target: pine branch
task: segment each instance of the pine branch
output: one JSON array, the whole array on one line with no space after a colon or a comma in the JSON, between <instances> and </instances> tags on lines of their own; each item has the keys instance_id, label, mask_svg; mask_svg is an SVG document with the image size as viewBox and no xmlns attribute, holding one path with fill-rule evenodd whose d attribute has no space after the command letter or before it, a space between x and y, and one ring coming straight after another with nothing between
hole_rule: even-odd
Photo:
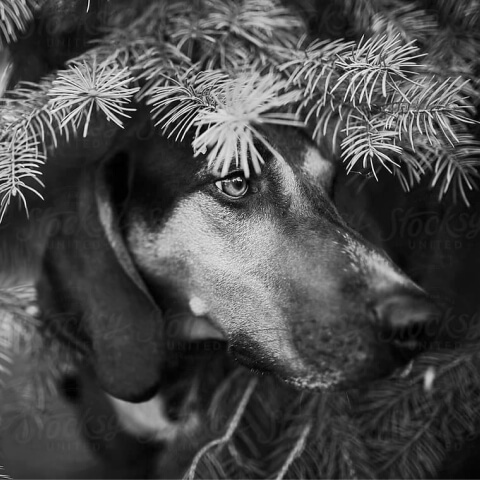
<instances>
[{"instance_id":1,"label":"pine branch","mask_svg":"<svg viewBox=\"0 0 480 480\"><path fill-rule=\"evenodd\" d=\"M423 60L427 71L443 79L460 76L475 81L479 64L480 40L480 7L475 0L456 1L452 0L442 0L437 2L425 1L421 2L415 1L405 2L401 0L363 0L357 1L345 0L345 14L353 19L352 24L358 34L376 37L383 35L392 38L398 34L406 44L412 40L427 55Z\"/></svg>"},{"instance_id":2,"label":"pine branch","mask_svg":"<svg viewBox=\"0 0 480 480\"><path fill-rule=\"evenodd\" d=\"M49 108L53 115L58 114L63 118L59 128L64 129L69 125L76 131L83 125L83 136L86 137L94 108L103 112L108 120L123 128L122 117L129 117L128 113L136 109L125 106L130 103L133 96L140 88L129 88L132 81L129 70L125 68L121 68L115 64L98 63L94 56L91 62L71 62L66 70L59 72L48 93L51 98Z\"/></svg>"},{"instance_id":3,"label":"pine branch","mask_svg":"<svg viewBox=\"0 0 480 480\"><path fill-rule=\"evenodd\" d=\"M421 137L425 137L430 144L438 144L438 137L447 143L444 149L458 142L455 132L458 125L467 125L473 123L471 116L475 111L472 104L462 95L468 82L447 79L440 83L417 72L418 49L412 44L402 45L398 35L392 39L375 37L354 50L353 57L344 42L337 42L333 45L325 42L317 42L306 48L303 57L295 51L295 59L284 63L281 67L282 71L290 70L290 81L304 88L307 95L301 103L300 110L305 112L306 121L314 121L313 138L330 133L335 139L341 133L342 158L347 162L347 170L351 171L360 161L363 169L368 168L375 176L377 163L398 175L404 187L411 187L425 172L427 163L424 158L414 160L416 145L422 143ZM471 178L475 173L473 160L467 168L467 163L461 162L462 167L451 171L459 172L455 190L466 202L465 187L471 188ZM408 179L400 168L406 136L411 152L405 159ZM443 183L442 195L452 182Z\"/></svg>"},{"instance_id":4,"label":"pine branch","mask_svg":"<svg viewBox=\"0 0 480 480\"><path fill-rule=\"evenodd\" d=\"M39 178L41 174L40 167L46 159L38 142L34 142L26 136L24 131L17 131L18 134L13 136L7 140L0 141L0 223L4 214L12 199L18 196L19 200L28 213L27 201L24 193L25 189L31 192L44 199L35 187L31 186L32 181L43 188L43 184Z\"/></svg>"},{"instance_id":5,"label":"pine branch","mask_svg":"<svg viewBox=\"0 0 480 480\"><path fill-rule=\"evenodd\" d=\"M132 15L123 15L123 10L113 17L105 28L103 37L92 42L94 48L85 55L94 55L99 59L99 63L116 63L122 67L134 67L138 64L138 60L148 52L153 53L157 56L162 53L169 54L173 52L163 48L168 42L164 39L168 36L167 25L167 19L174 2L154 2L143 11L138 12L130 11ZM167 64L175 55L165 57ZM77 61L85 60L89 57L81 56ZM185 57L179 53L179 60L184 61ZM188 10L188 6L184 4L184 8Z\"/></svg>"},{"instance_id":6,"label":"pine branch","mask_svg":"<svg viewBox=\"0 0 480 480\"><path fill-rule=\"evenodd\" d=\"M70 132L67 128L61 128L62 119L60 115L51 111L48 104L47 92L52 83L52 77L47 77L42 85L23 84L4 99L4 105L0 113L0 222L3 217L8 206L14 197L18 197L28 213L27 205L24 191L28 190L41 198L38 187L44 187L39 177L41 173L40 169L46 158L46 152L50 145L57 146L57 133L63 133L68 141Z\"/></svg>"},{"instance_id":7,"label":"pine branch","mask_svg":"<svg viewBox=\"0 0 480 480\"><path fill-rule=\"evenodd\" d=\"M68 129L61 129L62 116L57 113L52 113L50 107L48 93L52 86L54 76L46 76L40 84L23 83L14 90L8 92L3 100L2 110L0 112L0 130L7 138L11 138L18 132L26 131L26 136L33 142L37 141L46 148L52 147L56 147L58 142L58 133L64 135L67 141L74 132Z\"/></svg>"},{"instance_id":8,"label":"pine branch","mask_svg":"<svg viewBox=\"0 0 480 480\"><path fill-rule=\"evenodd\" d=\"M249 401L256 387L258 380L257 378L251 378L234 413L234 414L229 422L226 430L222 436L206 444L195 456L189 469L185 477L188 480L194 480L199 462L207 458L209 451L216 447L217 451L226 445L232 438L247 407Z\"/></svg>"},{"instance_id":9,"label":"pine branch","mask_svg":"<svg viewBox=\"0 0 480 480\"><path fill-rule=\"evenodd\" d=\"M259 143L275 154L257 126L268 124L300 125L299 119L311 122L315 139L328 131L339 137L349 169L360 163L375 172L377 163L399 174L397 159L407 137L414 153L425 135L430 143L437 137L457 146L455 133L459 125L464 126L472 122L474 90L471 83L430 77L436 66L420 57L421 53L405 32L417 27L413 17L422 9L416 4L401 10L395 18L407 29L402 33L389 26L381 36L372 31L372 38L355 43L342 41L306 43L301 37L302 22L296 15L275 0L228 2L217 0L199 0L193 3L177 0L170 2L154 2L143 12L139 9L128 15L113 14L105 34L90 51L69 62L66 69L46 79L37 89L27 85L19 94L8 93L13 98L25 97L27 108L12 101L0 125L3 149L0 178L4 180L1 216L12 197L28 187L37 191L38 168L45 156L44 140L56 146L58 135L81 129L87 134L95 111L100 110L116 125L121 126L131 110L130 101L144 101L154 106L153 116L180 140L191 127L195 130L194 150L207 153L211 168L225 172L232 159L249 173L248 155L255 170L259 171L262 159L254 143ZM191 78L203 71L216 71L230 78L218 92L213 104L202 105L202 91L187 95L172 91L171 78L188 90ZM455 184L463 197L474 169L448 167L442 189ZM361 0L371 22L396 0ZM401 177L405 186L424 173L410 157L405 166L414 170ZM227 92L238 94L240 99L260 88L255 94L258 102L266 102L267 107L254 106L250 96L242 108ZM21 157L12 158L11 142L25 126L28 132L15 150ZM276 83L279 78L282 88L269 88L266 79ZM451 181L449 172L460 172L458 179ZM254 81L242 73L246 66ZM429 40L431 21L424 33ZM300 104L295 116L288 111ZM379 125L382 113L385 125ZM243 79L245 86L241 87L238 79ZM31 161L38 152L37 163ZM189 103L180 108L181 100ZM14 107L22 114L12 113ZM214 155L226 155L225 160Z\"/></svg>"},{"instance_id":10,"label":"pine branch","mask_svg":"<svg viewBox=\"0 0 480 480\"><path fill-rule=\"evenodd\" d=\"M361 435L349 413L350 405L348 394L342 393L321 393L317 394L310 394L309 398L298 404L295 410L289 409L285 416L293 429L302 429L307 425L311 425L311 433L306 440L306 445L303 452L292 465L288 473L288 478L375 478L375 473L369 468L369 459ZM288 445L282 439L282 433L275 443ZM286 437L292 440L288 443L292 444L295 437L290 435Z\"/></svg>"},{"instance_id":11,"label":"pine branch","mask_svg":"<svg viewBox=\"0 0 480 480\"><path fill-rule=\"evenodd\" d=\"M480 160L480 142L470 134L457 132L458 144L450 147L447 142L430 142L425 139L423 141L416 139L414 151L409 143L401 143L402 153L399 159L400 165L393 167L394 174L398 177L403 190L408 191L421 181L424 176L428 175L430 179L430 185L437 188L440 202L448 193L452 194L454 204L460 199L465 205L469 206L468 192L478 188Z\"/></svg>"},{"instance_id":12,"label":"pine branch","mask_svg":"<svg viewBox=\"0 0 480 480\"><path fill-rule=\"evenodd\" d=\"M443 69L471 79L477 79L480 62L479 56L480 48L480 6L476 0L461 0L457 2L450 0L442 0L435 3L436 10L439 27L433 31L429 41L427 51L432 63L440 65Z\"/></svg>"},{"instance_id":13,"label":"pine branch","mask_svg":"<svg viewBox=\"0 0 480 480\"><path fill-rule=\"evenodd\" d=\"M0 98L4 94L7 89L11 76L13 65L11 61L10 54L8 50L0 51Z\"/></svg>"},{"instance_id":14,"label":"pine branch","mask_svg":"<svg viewBox=\"0 0 480 480\"><path fill-rule=\"evenodd\" d=\"M3 415L13 418L11 414L21 414L23 418L27 416L42 427L45 412L50 398L54 395L58 395L57 388L58 379L62 373L71 369L75 360L74 355L67 347L40 331L39 309L36 300L36 291L33 285L1 285L0 290L0 380L1 394L11 390L14 394L4 396L15 400L10 403L1 395L0 421ZM22 373L12 378L11 366L13 362L22 362Z\"/></svg>"},{"instance_id":15,"label":"pine branch","mask_svg":"<svg viewBox=\"0 0 480 480\"><path fill-rule=\"evenodd\" d=\"M125 106L139 88L128 88L131 78L127 69L122 69L116 65L98 65L95 60L81 63L73 62L56 76L49 76L39 85L26 84L12 92L8 93L0 119L0 222L13 197L18 196L28 213L24 191L28 190L41 197L37 187L43 185L39 178L41 174L40 169L46 158L47 145L57 146L59 133L64 135L67 141L71 132L76 132L83 122L83 135L86 136L94 108L102 111L106 117L117 125L122 127L121 116L128 117L128 111L133 110Z\"/></svg>"},{"instance_id":16,"label":"pine branch","mask_svg":"<svg viewBox=\"0 0 480 480\"><path fill-rule=\"evenodd\" d=\"M374 453L371 459L375 462L378 475L382 477L423 478L428 475L435 475L453 442L461 441L473 433L480 419L480 415L476 407L480 384L478 356L473 348L467 351L425 355L415 363L411 373L407 377L393 379L382 384L373 385L353 414L362 421L360 427L370 451ZM427 385L425 381L426 372L432 372L433 383ZM384 435L388 431L388 438Z\"/></svg>"},{"instance_id":17,"label":"pine branch","mask_svg":"<svg viewBox=\"0 0 480 480\"><path fill-rule=\"evenodd\" d=\"M407 2L400 0L345 0L344 5L345 14L352 18L352 26L360 36L366 35L379 37L384 35L388 38L400 37L405 44L416 42L418 47L425 44L430 36L433 35L438 25L434 15L424 8L423 3L414 0Z\"/></svg>"},{"instance_id":18,"label":"pine branch","mask_svg":"<svg viewBox=\"0 0 480 480\"><path fill-rule=\"evenodd\" d=\"M189 130L196 125L198 117L209 111L214 111L218 104L218 98L223 87L228 80L228 76L220 71L204 71L197 74L191 69L184 77L178 80L174 77L166 79L167 85L155 88L152 92L152 97L149 102L153 104L152 117L158 119L157 124L161 124L163 129L171 136L176 132L176 141L182 141ZM173 103L174 107L170 108Z\"/></svg>"},{"instance_id":19,"label":"pine branch","mask_svg":"<svg viewBox=\"0 0 480 480\"><path fill-rule=\"evenodd\" d=\"M348 118L345 129L345 135L341 145L343 162L347 162L347 171L349 172L356 166L358 162L362 162L363 169L369 168L376 177L375 162L378 162L391 173L392 167L398 165L395 160L395 156L401 154L402 150L401 146L397 144L397 132L387 129L381 116L373 116L369 118L351 113Z\"/></svg>"},{"instance_id":20,"label":"pine branch","mask_svg":"<svg viewBox=\"0 0 480 480\"><path fill-rule=\"evenodd\" d=\"M417 82L411 85L403 92L395 94L387 100L381 109L386 115L384 128L396 130L399 140L406 136L413 150L419 135L425 136L431 145L437 143L436 138L444 138L451 146L459 142L455 132L455 125L465 125L474 123L469 113L474 113L475 109L466 99L461 97L461 93L467 81L455 80L446 80L440 84L427 78L419 78Z\"/></svg>"},{"instance_id":21,"label":"pine branch","mask_svg":"<svg viewBox=\"0 0 480 480\"><path fill-rule=\"evenodd\" d=\"M222 176L228 172L231 162L243 169L248 178L250 170L250 161L257 174L260 170L260 166L264 161L255 143L257 142L276 156L280 155L270 144L261 132L255 125L286 125L301 126L296 114L278 111L300 99L300 93L296 90L285 92L286 82L273 74L263 76L254 71L232 79L218 71L200 73L192 78L185 78L183 84L171 78L173 85L157 89L151 101L153 105L153 115L165 131L169 131L169 136L176 134L177 140L182 140L188 131L195 127L195 138L192 144L195 155L208 153L208 160L214 171L221 171ZM172 104L177 104L174 108L168 109Z\"/></svg>"},{"instance_id":22,"label":"pine branch","mask_svg":"<svg viewBox=\"0 0 480 480\"><path fill-rule=\"evenodd\" d=\"M393 173L398 179L403 190L408 192L415 187L428 172L431 172L431 165L430 161L433 156L433 153L436 149L427 143L424 145L425 149L421 149L417 143L415 151L407 144L401 143L402 151L398 166L393 166Z\"/></svg>"},{"instance_id":23,"label":"pine branch","mask_svg":"<svg viewBox=\"0 0 480 480\"><path fill-rule=\"evenodd\" d=\"M32 347L32 340L36 332L37 323L31 314L34 310L35 292L32 286L15 286L13 287L4 287L0 289L0 386L4 388L6 378L10 373L10 366L14 356L23 353Z\"/></svg>"},{"instance_id":24,"label":"pine branch","mask_svg":"<svg viewBox=\"0 0 480 480\"><path fill-rule=\"evenodd\" d=\"M33 16L29 0L0 0L0 51L4 45L17 40L17 32L23 32L26 28L29 22L33 20Z\"/></svg>"},{"instance_id":25,"label":"pine branch","mask_svg":"<svg viewBox=\"0 0 480 480\"><path fill-rule=\"evenodd\" d=\"M453 191L454 201L459 195L466 205L469 205L467 190L472 190L477 188L478 184L480 160L480 141L476 139L467 133L459 134L459 145L453 148L443 148L443 146L437 146L433 163L433 168L434 174L431 183L432 187L438 185L439 189L439 199L441 200L449 191Z\"/></svg>"},{"instance_id":26,"label":"pine branch","mask_svg":"<svg viewBox=\"0 0 480 480\"><path fill-rule=\"evenodd\" d=\"M288 478L427 478L438 473L452 446L469 438L476 430L480 422L480 413L477 407L480 390L480 362L474 344L459 351L430 352L416 359L410 369L370 385L368 389L347 394L305 393L301 395L287 389L270 378L260 379L240 419L236 418L234 432L229 431L228 438L219 451L211 450L197 465L197 478L278 478L284 475ZM240 368L216 391L208 419L211 431L224 431L225 418L232 418L232 398L238 399L252 374Z\"/></svg>"},{"instance_id":27,"label":"pine branch","mask_svg":"<svg viewBox=\"0 0 480 480\"><path fill-rule=\"evenodd\" d=\"M300 18L276 0L265 0L261 2L254 0L227 0L206 0L202 2L194 2L194 8L186 16L183 2L174 2L167 16L172 23L170 30L172 41L175 46L206 69L220 68L225 69L237 69L256 61L267 63L268 46L272 44L289 48L295 45L300 29L305 27ZM198 53L193 51L199 49Z\"/></svg>"},{"instance_id":28,"label":"pine branch","mask_svg":"<svg viewBox=\"0 0 480 480\"><path fill-rule=\"evenodd\" d=\"M410 75L414 72L410 69L416 68L417 61L421 56L413 43L403 45L398 36L391 39L384 36L379 38L375 37L359 43L355 50L349 55L342 56L337 62L337 67L343 71L332 90L332 92L344 84L346 89L346 100L355 105L364 101L370 106L375 92L379 93L386 98L391 90L400 92L399 85L403 81L409 81Z\"/></svg>"},{"instance_id":29,"label":"pine branch","mask_svg":"<svg viewBox=\"0 0 480 480\"><path fill-rule=\"evenodd\" d=\"M182 54L177 48L170 44L166 43L162 46L150 47L143 53L138 56L136 62L132 67L132 71L135 76L136 82L141 86L139 92L135 95L135 99L139 101L146 99L152 98L156 89L164 86L168 84L169 78L181 77L187 75L187 72L194 68L189 58Z\"/></svg>"},{"instance_id":30,"label":"pine branch","mask_svg":"<svg viewBox=\"0 0 480 480\"><path fill-rule=\"evenodd\" d=\"M321 41L317 40L305 46L303 41L300 41L295 50L276 49L285 57L283 63L279 66L279 70L285 72L289 79L289 83L305 88L305 96L308 97L320 90L324 92L331 92L332 76L335 81L339 77L336 67L338 59L347 54L354 49L354 43L339 40L335 41Z\"/></svg>"},{"instance_id":31,"label":"pine branch","mask_svg":"<svg viewBox=\"0 0 480 480\"><path fill-rule=\"evenodd\" d=\"M400 35L404 43L414 42L418 45L423 45L431 35L433 35L437 26L434 15L426 11L419 2L413 1L405 2L402 0L384 0L379 3L379 7L370 20L370 27L372 34L378 36L385 35L390 38Z\"/></svg>"}]
</instances>

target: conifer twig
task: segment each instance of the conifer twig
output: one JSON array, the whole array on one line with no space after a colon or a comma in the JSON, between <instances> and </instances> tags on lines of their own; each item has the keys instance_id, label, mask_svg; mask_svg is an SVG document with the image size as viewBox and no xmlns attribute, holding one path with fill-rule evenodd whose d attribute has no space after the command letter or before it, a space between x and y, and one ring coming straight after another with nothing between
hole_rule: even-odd
<instances>
[{"instance_id":1,"label":"conifer twig","mask_svg":"<svg viewBox=\"0 0 480 480\"><path fill-rule=\"evenodd\" d=\"M33 15L29 4L29 0L0 0L0 51L2 48L2 43L9 43L17 40L17 32L21 32L25 30L29 22L33 20Z\"/></svg>"},{"instance_id":2,"label":"conifer twig","mask_svg":"<svg viewBox=\"0 0 480 480\"><path fill-rule=\"evenodd\" d=\"M69 124L76 130L83 124L83 136L86 137L93 110L101 110L108 120L123 128L121 117L129 117L127 112L136 110L126 106L131 100L133 96L139 89L138 87L130 88L132 80L128 68L121 68L115 64L98 63L94 56L92 63L81 62L71 62L68 68L60 72L53 82L52 87L48 94L51 98L50 107L53 115L58 114L62 115L61 130Z\"/></svg>"},{"instance_id":3,"label":"conifer twig","mask_svg":"<svg viewBox=\"0 0 480 480\"><path fill-rule=\"evenodd\" d=\"M1 147L0 178L4 181L1 216L13 196L26 185L34 189L39 168L30 169L32 183L13 178L20 172L27 173L32 165L31 158L38 150L37 167L45 160L45 142L56 145L58 136L82 129L87 134L95 110L100 110L118 127L128 119L131 101L144 101L153 106L153 117L180 141L191 128L194 133L194 152L207 154L210 167L225 174L232 161L249 173L252 166L258 173L263 160L256 145L261 145L272 155L278 154L267 142L260 127L267 124L312 125L315 140L329 132L341 147L349 169L358 163L375 172L378 165L398 173L402 183L410 185L427 172L428 158L411 159L427 150L420 147L424 136L430 143L447 142L441 148L449 150L448 169L433 164L444 180L441 191L451 188L464 199L466 190L474 186L472 175L478 162L474 155L456 159L452 146L459 147L466 137L456 138L457 133L472 123L476 91L470 82L431 75L435 69L430 57L423 57L431 39L415 43L407 33L416 31L415 14L422 9L414 3L400 12L398 20L406 29L395 28L385 18L388 4L398 4L397 0L362 0L368 22L381 17L391 26L373 29L371 38L361 40L358 44L340 40L307 42L300 17L276 0L242 1L199 0L193 4L184 0L153 2L135 14L115 15L103 38L97 41L92 49L69 61L66 69L48 77L37 86L25 85L11 93L0 115ZM224 84L206 85L191 96L180 94L179 86L189 89L193 77L204 72L228 77ZM29 150L17 148L13 151L24 154L24 159L6 155L15 131L27 128ZM454 22L472 28L458 16L458 9L444 0L443 10L453 12ZM404 162L401 153L406 146L405 137L409 142L410 154ZM424 39L429 38L433 24L430 18ZM471 7L473 16L479 17L478 9ZM404 163L405 175L399 167Z\"/></svg>"},{"instance_id":4,"label":"conifer twig","mask_svg":"<svg viewBox=\"0 0 480 480\"><path fill-rule=\"evenodd\" d=\"M306 424L302 431L301 435L298 439L289 455L286 460L284 464L276 477L276 480L280 480L284 479L292 463L301 453L305 447L305 443L310 432L312 428L312 424Z\"/></svg>"},{"instance_id":5,"label":"conifer twig","mask_svg":"<svg viewBox=\"0 0 480 480\"><path fill-rule=\"evenodd\" d=\"M219 438L213 440L206 444L195 456L187 473L184 478L188 480L193 480L199 463L208 451L216 447L224 445L232 438L246 408L251 396L256 388L258 381L257 377L252 377L248 383L246 388L231 420L224 434Z\"/></svg>"},{"instance_id":6,"label":"conifer twig","mask_svg":"<svg viewBox=\"0 0 480 480\"><path fill-rule=\"evenodd\" d=\"M154 118L161 117L156 121L172 136L175 132L178 139L182 140L191 127L196 129L195 138L192 144L195 154L207 154L208 160L214 171L218 171L225 175L233 161L244 170L245 175L249 177L250 161L257 174L264 160L255 143L258 142L274 156L280 156L255 125L283 125L302 126L301 122L294 113L276 111L300 99L300 91L284 91L287 82L273 75L262 75L254 71L235 78L228 78L225 74L215 72L206 72L184 80L183 84L172 79L173 86L159 87L152 97ZM177 104L172 109L166 110L171 104Z\"/></svg>"}]
</instances>

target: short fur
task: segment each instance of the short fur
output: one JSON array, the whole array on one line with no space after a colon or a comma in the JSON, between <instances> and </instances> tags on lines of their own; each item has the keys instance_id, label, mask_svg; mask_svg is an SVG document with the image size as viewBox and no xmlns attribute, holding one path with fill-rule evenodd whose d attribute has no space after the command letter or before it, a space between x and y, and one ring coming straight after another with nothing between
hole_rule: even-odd
<instances>
[{"instance_id":1,"label":"short fur","mask_svg":"<svg viewBox=\"0 0 480 480\"><path fill-rule=\"evenodd\" d=\"M81 351L126 430L138 438L147 437L172 443L178 440L180 432L193 434L198 425L194 414L185 416L197 387L184 385L190 376L183 366L190 352L209 341L211 356L198 362L210 366L208 358L216 358L215 365L230 367L225 354L257 372L271 374L298 389L347 389L390 373L424 346L429 322L435 319L436 309L424 292L406 277L386 256L349 227L339 215L331 199L336 167L303 133L295 129L279 128L268 132L270 140L282 158L274 158L264 152L265 164L261 173L249 179L249 192L238 200L229 199L215 186L219 176L209 170L203 156L194 157L188 142L180 145L160 135L126 140L100 162L69 170L69 182L48 190L54 215L46 244L38 287L45 328L76 350ZM184 415L174 421L164 405L176 403L170 392L179 382L183 384L177 407ZM166 404L157 395L170 397Z\"/></svg>"}]
</instances>

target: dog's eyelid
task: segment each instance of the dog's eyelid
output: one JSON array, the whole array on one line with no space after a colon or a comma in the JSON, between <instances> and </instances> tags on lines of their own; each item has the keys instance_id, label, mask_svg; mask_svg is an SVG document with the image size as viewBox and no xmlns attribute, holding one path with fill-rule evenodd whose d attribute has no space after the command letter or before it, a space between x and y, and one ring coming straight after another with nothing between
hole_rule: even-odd
<instances>
[{"instance_id":1,"label":"dog's eyelid","mask_svg":"<svg viewBox=\"0 0 480 480\"><path fill-rule=\"evenodd\" d=\"M232 179L238 177L243 177L249 180L253 177L252 176L251 174L248 178L245 174L244 170L238 167L234 167L234 168L227 173L228 174L223 175L222 176L220 172L216 172L213 177L214 182Z\"/></svg>"},{"instance_id":2,"label":"dog's eyelid","mask_svg":"<svg viewBox=\"0 0 480 480\"><path fill-rule=\"evenodd\" d=\"M220 180L227 180L232 179L238 177L245 177L248 181L249 177L246 176L244 171L242 169L238 169L236 170L230 171L227 175L223 176L220 178L217 179Z\"/></svg>"}]
</instances>

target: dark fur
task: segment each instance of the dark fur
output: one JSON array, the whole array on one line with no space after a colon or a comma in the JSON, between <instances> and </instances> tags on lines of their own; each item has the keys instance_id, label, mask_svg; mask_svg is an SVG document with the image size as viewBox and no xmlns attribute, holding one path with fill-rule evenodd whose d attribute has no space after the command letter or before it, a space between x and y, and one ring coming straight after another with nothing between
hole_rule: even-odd
<instances>
[{"instance_id":1,"label":"dark fur","mask_svg":"<svg viewBox=\"0 0 480 480\"><path fill-rule=\"evenodd\" d=\"M101 388L114 397L132 402L146 402L158 392L169 398L168 405L183 409L190 390L184 387L180 396L168 396L177 383L189 378L182 351L187 346L213 338L216 346L212 356L224 363L225 349L237 360L259 372L270 373L299 389L348 388L390 373L413 355L403 344L413 339L415 348L424 347L423 327L434 317L435 309L425 294L393 265L392 261L347 226L334 207L331 195L335 174L334 164L320 155L304 135L293 130L281 129L268 133L273 144L283 157L283 161L265 155L266 163L261 174L250 178L251 194L238 201L227 200L214 185L218 177L207 169L204 157L194 158L189 145L179 145L157 134L148 140L127 140L99 163L69 170L69 182L48 190L55 220L46 243L38 289L45 327L84 355ZM202 315L192 310L192 299L200 299L207 307Z\"/></svg>"}]
</instances>

